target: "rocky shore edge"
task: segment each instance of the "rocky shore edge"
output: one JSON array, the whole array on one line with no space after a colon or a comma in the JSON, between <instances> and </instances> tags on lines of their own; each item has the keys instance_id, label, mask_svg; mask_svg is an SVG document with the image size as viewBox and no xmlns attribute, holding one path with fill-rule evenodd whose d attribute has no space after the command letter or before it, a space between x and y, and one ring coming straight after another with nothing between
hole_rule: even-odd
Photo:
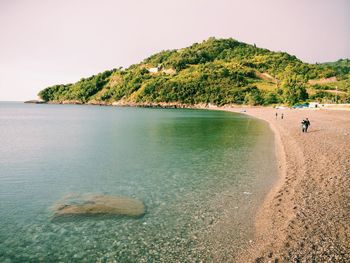
<instances>
[{"instance_id":1,"label":"rocky shore edge","mask_svg":"<svg viewBox=\"0 0 350 263\"><path fill-rule=\"evenodd\" d=\"M75 105L85 105L106 106L129 107L133 107L156 108L176 108L201 109L205 109L222 108L212 104L199 103L201 104L189 104L174 102L143 102L119 101L115 102L97 101L94 100L84 103L80 101L76 100L53 101L30 100L23 103L44 104L52 104ZM226 107L235 107L235 105L225 106Z\"/></svg>"}]
</instances>

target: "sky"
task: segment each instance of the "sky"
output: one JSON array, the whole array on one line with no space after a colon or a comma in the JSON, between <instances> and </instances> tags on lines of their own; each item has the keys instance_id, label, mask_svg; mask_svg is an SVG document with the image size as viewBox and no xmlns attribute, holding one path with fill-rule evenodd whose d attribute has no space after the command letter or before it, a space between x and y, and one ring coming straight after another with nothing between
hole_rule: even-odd
<instances>
[{"instance_id":1,"label":"sky","mask_svg":"<svg viewBox=\"0 0 350 263\"><path fill-rule=\"evenodd\" d=\"M0 101L21 101L37 98L37 93L42 89L51 85L76 82L83 77L87 77L105 70L134 64L157 52L168 49L182 48L202 41L212 36L219 38L231 38L275 51L285 51L309 63L333 61L343 58L350 58L350 0L344 0L171 0L0 0Z\"/></svg>"}]
</instances>

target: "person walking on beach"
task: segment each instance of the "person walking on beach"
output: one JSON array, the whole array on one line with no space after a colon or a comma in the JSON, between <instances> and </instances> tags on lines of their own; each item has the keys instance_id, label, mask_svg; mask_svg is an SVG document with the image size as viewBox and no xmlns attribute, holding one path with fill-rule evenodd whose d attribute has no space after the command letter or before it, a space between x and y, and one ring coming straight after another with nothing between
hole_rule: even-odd
<instances>
[{"instance_id":1,"label":"person walking on beach","mask_svg":"<svg viewBox=\"0 0 350 263\"><path fill-rule=\"evenodd\" d=\"M281 115L281 119L285 118L284 117L283 112Z\"/></svg>"},{"instance_id":2,"label":"person walking on beach","mask_svg":"<svg viewBox=\"0 0 350 263\"><path fill-rule=\"evenodd\" d=\"M306 121L304 118L301 123L302 130L303 134L306 130Z\"/></svg>"},{"instance_id":3,"label":"person walking on beach","mask_svg":"<svg viewBox=\"0 0 350 263\"><path fill-rule=\"evenodd\" d=\"M311 125L309 119L307 118L305 119L301 122L302 126L302 132L305 132L306 133L308 129L309 126Z\"/></svg>"},{"instance_id":4,"label":"person walking on beach","mask_svg":"<svg viewBox=\"0 0 350 263\"><path fill-rule=\"evenodd\" d=\"M276 120L278 116L278 115L277 111L275 114Z\"/></svg>"},{"instance_id":5,"label":"person walking on beach","mask_svg":"<svg viewBox=\"0 0 350 263\"><path fill-rule=\"evenodd\" d=\"M309 131L308 130L308 127L311 125L309 120L307 117L305 121L306 121L306 131L305 132Z\"/></svg>"}]
</instances>

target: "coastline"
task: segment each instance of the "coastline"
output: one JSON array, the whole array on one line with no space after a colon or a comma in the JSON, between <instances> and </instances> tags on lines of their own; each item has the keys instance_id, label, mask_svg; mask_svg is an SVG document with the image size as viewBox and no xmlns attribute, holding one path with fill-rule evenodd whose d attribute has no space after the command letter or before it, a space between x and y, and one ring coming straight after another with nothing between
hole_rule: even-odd
<instances>
[{"instance_id":1,"label":"coastline","mask_svg":"<svg viewBox=\"0 0 350 263\"><path fill-rule=\"evenodd\" d=\"M350 112L344 111L310 110L278 110L271 108L220 108L219 110L246 114L267 122L275 135L276 151L278 166L279 178L266 197L256 217L256 236L255 241L251 243L245 253L237 258L237 262L350 262L350 226L346 223L350 217L350 195L348 191L350 184L350 153L349 149L350 123ZM312 124L308 133L304 134L300 132L300 121L308 116ZM278 119L274 116L278 111ZM281 120L281 113L285 115Z\"/></svg>"},{"instance_id":2,"label":"coastline","mask_svg":"<svg viewBox=\"0 0 350 263\"><path fill-rule=\"evenodd\" d=\"M275 143L278 166L278 179L262 202L262 206L257 213L255 222L256 230L256 237L248 246L244 254L237 257L236 262L350 262L350 227L347 223L350 217L350 152L349 148L350 126L350 111L318 110L302 109L298 110L284 109L277 109L262 107L244 107L235 105L223 107L202 104L192 105L173 103L131 104L123 103L116 105L108 105L94 104L92 105L111 106L169 108L185 108L228 111L244 114L266 121L275 135ZM309 117L311 124L309 133L303 134L300 130L300 122L304 117ZM280 119L282 113L284 113L284 120ZM274 118L278 111L278 119Z\"/></svg>"}]
</instances>

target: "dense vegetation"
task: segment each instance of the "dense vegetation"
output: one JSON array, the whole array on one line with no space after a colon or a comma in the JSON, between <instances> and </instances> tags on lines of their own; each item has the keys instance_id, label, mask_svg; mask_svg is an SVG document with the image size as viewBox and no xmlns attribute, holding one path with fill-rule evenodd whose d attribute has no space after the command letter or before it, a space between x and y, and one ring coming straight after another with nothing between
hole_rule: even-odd
<instances>
[{"instance_id":1,"label":"dense vegetation","mask_svg":"<svg viewBox=\"0 0 350 263\"><path fill-rule=\"evenodd\" d=\"M283 52L274 52L236 41L232 39L219 39L211 38L199 44L196 43L187 48L176 50L163 51L152 56L137 64L125 69L120 68L107 71L81 80L74 84L56 85L40 91L39 95L43 100L56 102L69 101L74 101L82 103L111 103L115 102L130 103L156 103L160 102L194 104L201 103L221 105L228 104L264 105L281 103L291 105L310 100L317 100L323 102L350 102L350 60L340 60L336 62L320 64L310 64L304 63L295 57Z\"/></svg>"}]
</instances>

